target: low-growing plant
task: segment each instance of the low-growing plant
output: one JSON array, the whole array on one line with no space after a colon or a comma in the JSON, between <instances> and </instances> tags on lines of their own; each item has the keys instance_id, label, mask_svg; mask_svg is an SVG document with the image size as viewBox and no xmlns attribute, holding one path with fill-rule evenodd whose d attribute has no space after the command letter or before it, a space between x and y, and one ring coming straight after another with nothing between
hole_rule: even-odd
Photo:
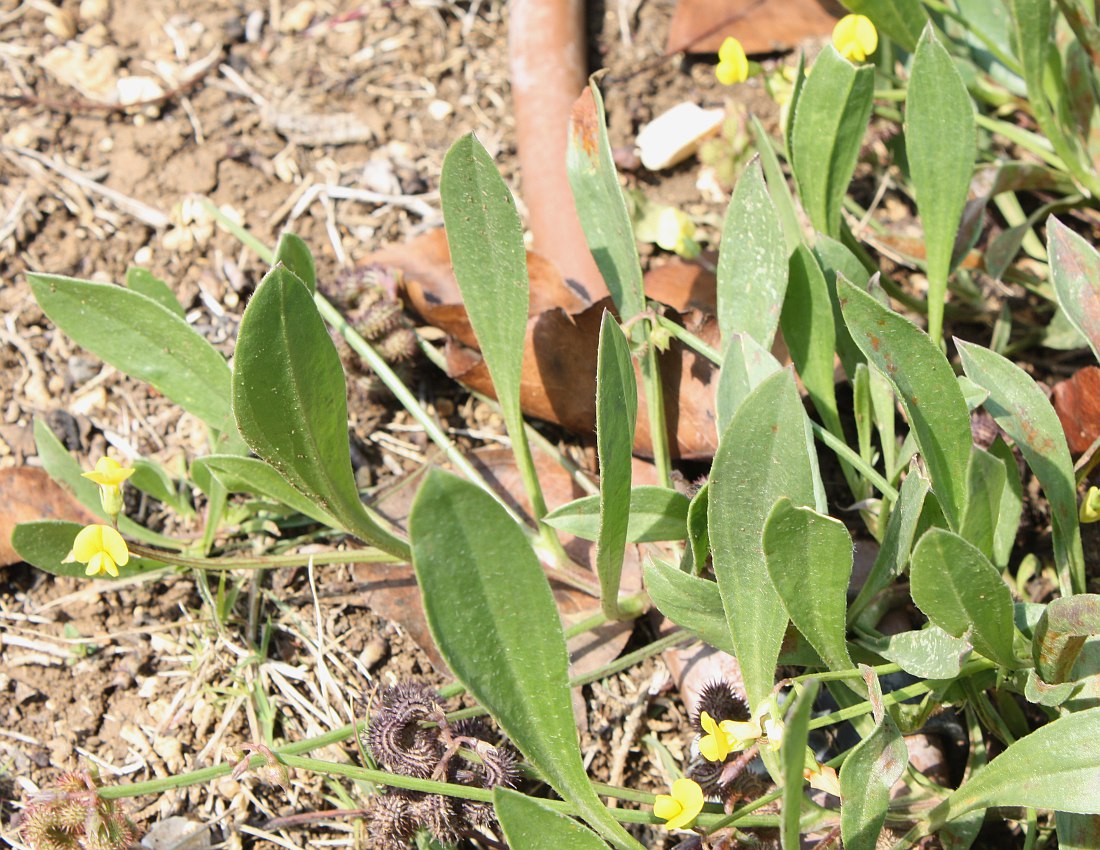
<instances>
[{"instance_id":1,"label":"low-growing plant","mask_svg":"<svg viewBox=\"0 0 1100 850\"><path fill-rule=\"evenodd\" d=\"M1074 466L1058 419L1041 389L1023 369L987 347L956 339L960 376L941 345L942 309L975 159L975 110L963 78L932 26L915 25L915 2L857 4L911 55L905 143L927 248L929 334L891 307L886 283L843 223L842 209L873 103L875 71L827 47L795 90L785 141L797 194L815 232L804 232L775 149L756 124L760 156L740 175L726 216L717 267L717 350L647 305L631 222L608 145L600 91L594 82L574 113L568 166L578 213L613 300L600 329L596 398L599 493L547 511L519 401L529 291L522 227L511 193L474 136L459 138L443 163L441 198L454 271L495 390L533 516L526 523L455 448L380 354L318 291L314 262L302 240L285 233L273 253L236 230L271 266L244 311L232 366L184 320L169 287L140 271L124 287L33 273L30 284L45 314L80 345L148 384L208 425L211 452L192 461L184 482L148 462L126 482L185 512L192 490L205 496L205 526L198 540L172 539L131 522L117 509L124 473L107 463L88 476L41 422L35 427L42 464L104 521L86 529L64 522L23 523L12 539L24 559L54 574L168 578L171 570L215 571L368 560L413 563L432 635L457 684L491 716L519 758L484 727L462 727L444 708L444 696L413 685L382 694L372 716L328 735L244 754L239 762L133 785L75 789L107 801L210 780L242 767L309 770L388 786L366 809L379 847L402 847L422 827L441 840L535 848L639 848L624 822L693 829L721 847L758 828L777 829L784 848L798 848L801 835L840 836L846 848L909 847L930 833L956 849L971 845L991 809L1021 823L1029 846L1095 847L1100 782L1100 596L1088 593ZM579 582L557 530L594 540L596 584L603 613L586 627L658 609L682 630L617 663L619 669L689 636L737 656L743 682L711 684L693 720L698 752L665 795L595 784L585 771L572 712L566 642L547 576ZM402 534L362 501L349 454L344 369L325 322L347 341L446 454L454 472L428 471ZM705 483L690 499L673 489L658 354L672 336L720 366L715 413L720 440ZM1070 321L1100 353L1100 255L1053 219L1047 235L1053 291ZM1021 464L1036 478L1050 506L1052 551L1031 553L1055 566L1058 596L1046 604L1018 601L1003 576L1013 565L1023 503ZM948 788L909 765L905 738L949 713L969 741L965 779ZM852 598L853 535L827 500L818 451L832 452L878 553ZM640 398L649 421L660 487L634 487L631 460ZM643 594L620 589L626 546L669 540L678 559L645 558ZM298 555L294 516L363 542L357 549ZM303 754L368 728L363 766L320 760ZM901 605L920 612L923 626L892 635L879 630L884 613ZM261 516L283 524L286 533L257 556L252 521ZM982 408L1001 429L989 445L975 445L970 418ZM523 778L544 781L561 800L521 793ZM786 369L770 352L780 330L794 366ZM840 405L834 374L839 359L853 404ZM1021 32L1033 3L1014 2L1014 27ZM832 749L818 746L817 729L835 732ZM609 808L600 795L642 806Z\"/></svg>"}]
</instances>

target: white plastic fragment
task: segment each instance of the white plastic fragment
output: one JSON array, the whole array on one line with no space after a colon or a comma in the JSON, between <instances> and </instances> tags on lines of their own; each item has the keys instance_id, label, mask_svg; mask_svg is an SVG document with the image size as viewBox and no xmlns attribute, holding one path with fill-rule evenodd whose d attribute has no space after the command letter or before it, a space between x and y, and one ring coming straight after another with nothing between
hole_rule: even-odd
<instances>
[{"instance_id":1,"label":"white plastic fragment","mask_svg":"<svg viewBox=\"0 0 1100 850\"><path fill-rule=\"evenodd\" d=\"M725 118L724 109L704 109L691 102L681 102L660 115L644 127L637 136L636 142L643 167L652 171L666 169L683 161L695 153L703 141L718 132Z\"/></svg>"}]
</instances>

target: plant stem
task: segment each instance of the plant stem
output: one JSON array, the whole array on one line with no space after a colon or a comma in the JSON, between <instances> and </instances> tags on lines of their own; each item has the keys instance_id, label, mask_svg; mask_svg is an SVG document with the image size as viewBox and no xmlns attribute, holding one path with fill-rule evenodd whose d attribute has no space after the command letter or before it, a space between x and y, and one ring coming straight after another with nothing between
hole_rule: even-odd
<instances>
[{"instance_id":1,"label":"plant stem","mask_svg":"<svg viewBox=\"0 0 1100 850\"><path fill-rule=\"evenodd\" d=\"M658 354L651 342L641 357L642 374L650 431L651 444L654 464L657 470L660 484L668 489L672 486L671 475L671 465L667 425L664 407L664 391ZM651 335L653 325L646 323L646 334Z\"/></svg>"},{"instance_id":2,"label":"plant stem","mask_svg":"<svg viewBox=\"0 0 1100 850\"><path fill-rule=\"evenodd\" d=\"M306 566L311 562L315 564L402 563L401 559L387 553L372 549L359 549L301 554L292 554L214 558L190 557L137 544L128 544L131 554L173 565L211 571L220 571L238 569L260 569L276 567L291 567Z\"/></svg>"}]
</instances>

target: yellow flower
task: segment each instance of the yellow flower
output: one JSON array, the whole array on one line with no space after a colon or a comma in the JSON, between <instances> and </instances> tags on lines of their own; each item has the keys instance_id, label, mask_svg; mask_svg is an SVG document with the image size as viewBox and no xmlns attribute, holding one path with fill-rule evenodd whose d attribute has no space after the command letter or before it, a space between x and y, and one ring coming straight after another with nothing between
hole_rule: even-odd
<instances>
[{"instance_id":1,"label":"yellow flower","mask_svg":"<svg viewBox=\"0 0 1100 850\"><path fill-rule=\"evenodd\" d=\"M707 734L699 741L699 752L709 761L724 761L728 754L744 749L763 734L757 721L737 721L725 720L718 723L704 710L700 716L700 723Z\"/></svg>"},{"instance_id":2,"label":"yellow flower","mask_svg":"<svg viewBox=\"0 0 1100 850\"><path fill-rule=\"evenodd\" d=\"M121 485L135 472L133 468L124 468L114 459L107 457L101 457L97 462L94 471L82 473L82 477L87 478L99 485L101 502L104 511L114 520L121 511L122 507Z\"/></svg>"},{"instance_id":3,"label":"yellow flower","mask_svg":"<svg viewBox=\"0 0 1100 850\"><path fill-rule=\"evenodd\" d=\"M70 562L74 561L86 564L86 575L108 574L115 577L119 575L118 566L125 565L129 560L129 552L126 542L117 530L107 525L97 524L84 527L75 537L72 550L65 561Z\"/></svg>"},{"instance_id":4,"label":"yellow flower","mask_svg":"<svg viewBox=\"0 0 1100 850\"><path fill-rule=\"evenodd\" d=\"M747 80L749 75L749 63L743 47L738 39L731 37L726 37L718 52L719 62L715 70L717 79L724 85L731 85Z\"/></svg>"},{"instance_id":5,"label":"yellow flower","mask_svg":"<svg viewBox=\"0 0 1100 850\"><path fill-rule=\"evenodd\" d=\"M682 778L674 782L671 795L662 794L657 796L653 810L656 816L667 821L666 827L671 830L684 828L692 823L702 809L704 798L702 790L698 783L690 779Z\"/></svg>"},{"instance_id":6,"label":"yellow flower","mask_svg":"<svg viewBox=\"0 0 1100 850\"><path fill-rule=\"evenodd\" d=\"M1100 489L1091 485L1088 491L1080 506L1079 514L1079 518L1082 523L1090 523L1100 521Z\"/></svg>"},{"instance_id":7,"label":"yellow flower","mask_svg":"<svg viewBox=\"0 0 1100 850\"><path fill-rule=\"evenodd\" d=\"M839 20L833 31L833 43L838 52L848 60L854 62L864 62L878 47L878 34L871 20L864 15L849 14Z\"/></svg>"},{"instance_id":8,"label":"yellow flower","mask_svg":"<svg viewBox=\"0 0 1100 850\"><path fill-rule=\"evenodd\" d=\"M684 213L672 207L667 207L660 214L657 224L657 245L665 250L674 252L686 259L692 259L700 253L699 245L694 240L695 226L691 219Z\"/></svg>"},{"instance_id":9,"label":"yellow flower","mask_svg":"<svg viewBox=\"0 0 1100 850\"><path fill-rule=\"evenodd\" d=\"M819 762L815 759L812 766L804 769L803 776L809 783L811 788L823 791L839 798L841 796L838 776L835 769Z\"/></svg>"}]
</instances>

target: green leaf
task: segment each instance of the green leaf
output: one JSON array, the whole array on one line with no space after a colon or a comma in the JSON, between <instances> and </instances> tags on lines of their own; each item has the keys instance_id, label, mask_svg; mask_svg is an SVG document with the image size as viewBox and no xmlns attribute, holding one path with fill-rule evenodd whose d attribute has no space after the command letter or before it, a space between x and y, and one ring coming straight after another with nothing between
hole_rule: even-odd
<instances>
[{"instance_id":1,"label":"green leaf","mask_svg":"<svg viewBox=\"0 0 1100 850\"><path fill-rule=\"evenodd\" d=\"M560 795L575 806L584 819L618 848L640 849L597 798L583 767L568 685L568 655L557 609L545 573L523 533L491 495L473 484L432 468L415 499L409 521L414 566L421 589L426 619L443 659L472 696L489 711L511 741Z\"/></svg>"},{"instance_id":2,"label":"green leaf","mask_svg":"<svg viewBox=\"0 0 1100 850\"><path fill-rule=\"evenodd\" d=\"M626 534L626 542L637 543L685 539L687 535L686 523L690 501L687 497L675 490L657 486L640 486L630 489L629 510L629 521ZM597 540L599 535L600 497L595 495L575 500L559 507L544 517L545 523L559 530L586 540Z\"/></svg>"},{"instance_id":3,"label":"green leaf","mask_svg":"<svg viewBox=\"0 0 1100 850\"><path fill-rule=\"evenodd\" d=\"M853 564L852 539L842 522L807 508L794 507L788 498L780 498L771 511L764 529L763 546L768 573L790 619L832 670L850 669L854 666L848 652L846 637L846 596Z\"/></svg>"},{"instance_id":4,"label":"green leaf","mask_svg":"<svg viewBox=\"0 0 1100 850\"><path fill-rule=\"evenodd\" d=\"M938 345L941 338L944 300L953 251L977 155L977 139L973 104L953 59L936 37L931 22L924 30L914 56L906 103L905 136L907 157L926 246L928 284L929 334Z\"/></svg>"},{"instance_id":5,"label":"green leaf","mask_svg":"<svg viewBox=\"0 0 1100 850\"><path fill-rule=\"evenodd\" d=\"M770 352L749 335L740 333L733 335L726 345L720 372L716 400L719 434L724 431L744 400L765 378L781 370L781 365Z\"/></svg>"},{"instance_id":6,"label":"green leaf","mask_svg":"<svg viewBox=\"0 0 1100 850\"><path fill-rule=\"evenodd\" d=\"M1100 815L1100 754L1095 746L1085 745L1100 739L1100 707L1063 716L1015 742L983 768L977 771L943 803L930 813L934 823L941 823L975 809L996 806L1016 806L1057 810L1061 812Z\"/></svg>"},{"instance_id":7,"label":"green leaf","mask_svg":"<svg viewBox=\"0 0 1100 850\"><path fill-rule=\"evenodd\" d=\"M799 376L825 427L834 435L844 439L836 402L834 371L836 340L831 298L824 276L812 252L803 245L798 247L790 257L790 281L782 312L782 325L784 337Z\"/></svg>"},{"instance_id":8,"label":"green leaf","mask_svg":"<svg viewBox=\"0 0 1100 850\"><path fill-rule=\"evenodd\" d=\"M493 800L494 808L508 844L514 850L539 850L551 846L557 850L607 850L607 845L595 834L572 819L549 808L544 802L500 786L493 789Z\"/></svg>"},{"instance_id":9,"label":"green leaf","mask_svg":"<svg viewBox=\"0 0 1100 850\"><path fill-rule=\"evenodd\" d=\"M1050 276L1058 302L1067 318L1088 342L1095 356L1100 360L1100 255L1089 243L1052 216L1048 219L1047 227Z\"/></svg>"},{"instance_id":10,"label":"green leaf","mask_svg":"<svg viewBox=\"0 0 1100 850\"><path fill-rule=\"evenodd\" d=\"M874 850L882 830L890 800L891 788L904 773L908 762L908 751L904 740L888 714L878 713L874 730L850 751L841 768L839 776L842 797L841 816L842 839L845 850ZM875 678L872 686L873 696L881 704L881 690Z\"/></svg>"},{"instance_id":11,"label":"green leaf","mask_svg":"<svg viewBox=\"0 0 1100 850\"><path fill-rule=\"evenodd\" d=\"M154 275L148 269L134 266L127 269L125 280L125 284L128 289L146 296L180 317L185 318L186 312L169 286L162 280Z\"/></svg>"},{"instance_id":12,"label":"green leaf","mask_svg":"<svg viewBox=\"0 0 1100 850\"><path fill-rule=\"evenodd\" d=\"M38 304L50 319L79 345L126 374L148 383L172 401L220 433L233 428L230 407L230 371L224 357L218 352L180 316L147 296L114 285L32 273L27 276Z\"/></svg>"},{"instance_id":13,"label":"green leaf","mask_svg":"<svg viewBox=\"0 0 1100 850\"><path fill-rule=\"evenodd\" d=\"M577 213L582 225L588 245L623 321L629 320L645 309L642 274L629 214L616 171L607 134L603 100L595 80L591 79L587 90L574 105L570 122L570 140L566 159L568 176Z\"/></svg>"},{"instance_id":14,"label":"green leaf","mask_svg":"<svg viewBox=\"0 0 1100 850\"><path fill-rule=\"evenodd\" d=\"M875 298L839 277L837 284L843 315L855 341L870 363L888 378L904 408L919 447L930 473L933 487L945 514L954 529L959 527L965 507L966 473L972 441L969 413L949 362L935 343L912 323L878 303Z\"/></svg>"},{"instance_id":15,"label":"green leaf","mask_svg":"<svg viewBox=\"0 0 1100 850\"><path fill-rule=\"evenodd\" d=\"M278 502L329 527L339 528L340 524L334 517L288 483L277 470L267 463L260 459L226 455L213 455L196 459L192 465L192 474L213 475L229 493L248 493Z\"/></svg>"},{"instance_id":16,"label":"green leaf","mask_svg":"<svg viewBox=\"0 0 1100 850\"><path fill-rule=\"evenodd\" d=\"M1088 638L1100 634L1100 594L1079 594L1074 596L1056 599L1047 605L1035 628L1032 646L1032 655L1037 672L1046 684L1058 684L1071 680L1074 666Z\"/></svg>"},{"instance_id":17,"label":"green leaf","mask_svg":"<svg viewBox=\"0 0 1100 850\"><path fill-rule=\"evenodd\" d=\"M1012 450L999 435L990 448L990 453L1001 461L1005 469L1006 485L1002 491L994 534L992 562L999 568L1007 568L1015 543L1023 509L1023 495L1019 469L1016 458Z\"/></svg>"},{"instance_id":18,"label":"green leaf","mask_svg":"<svg viewBox=\"0 0 1100 850\"><path fill-rule=\"evenodd\" d=\"M726 213L719 253L717 272L717 315L723 348L728 347L735 333L746 333L765 349L770 349L778 325L788 283L787 258L788 252L780 220L764 179L759 159L755 159L741 172Z\"/></svg>"},{"instance_id":19,"label":"green leaf","mask_svg":"<svg viewBox=\"0 0 1100 850\"><path fill-rule=\"evenodd\" d=\"M729 626L741 665L750 706L755 710L771 695L776 665L788 617L768 574L762 540L765 524L775 502L786 495L796 505L815 505L815 489L806 435L805 414L791 372L784 370L766 379L747 398L720 439L710 477L708 523L715 570Z\"/></svg>"},{"instance_id":20,"label":"green leaf","mask_svg":"<svg viewBox=\"0 0 1100 850\"><path fill-rule=\"evenodd\" d=\"M1056 812L1055 816L1058 845L1059 850L1100 850L1100 817L1060 812Z\"/></svg>"},{"instance_id":21,"label":"green leaf","mask_svg":"<svg viewBox=\"0 0 1100 850\"><path fill-rule=\"evenodd\" d=\"M644 579L646 588L656 608L672 622L690 631L706 643L731 655L735 653L719 589L715 582L687 574L655 558L650 558L644 564Z\"/></svg>"},{"instance_id":22,"label":"green leaf","mask_svg":"<svg viewBox=\"0 0 1100 850\"><path fill-rule=\"evenodd\" d=\"M247 444L297 490L338 521L339 526L380 549L401 558L408 558L409 547L380 526L367 512L359 498L350 459L346 389L340 357L305 285L292 273L278 265L266 275L249 302L243 316L236 349L233 382L234 410L240 432Z\"/></svg>"},{"instance_id":23,"label":"green leaf","mask_svg":"<svg viewBox=\"0 0 1100 850\"><path fill-rule=\"evenodd\" d=\"M76 536L83 526L77 523L55 520L18 523L12 533L11 540L13 548L23 560L44 571L53 575L92 580L93 577L86 576L86 565L74 562L62 563L70 552ZM151 572L165 569L167 565L160 562L131 556L127 564L119 566L119 578L103 574L96 575L95 579L120 580Z\"/></svg>"},{"instance_id":24,"label":"green leaf","mask_svg":"<svg viewBox=\"0 0 1100 850\"><path fill-rule=\"evenodd\" d=\"M602 317L598 350L596 399L597 451L600 473L600 494L599 531L595 556L596 572L600 583L602 608L611 620L619 617L618 596L632 500L631 483L633 450L638 400L636 381L628 341L610 312L605 310Z\"/></svg>"},{"instance_id":25,"label":"green leaf","mask_svg":"<svg viewBox=\"0 0 1100 850\"><path fill-rule=\"evenodd\" d=\"M169 506L178 513L188 517L195 512L188 496L181 492L180 483L171 477L161 465L142 459L133 462L134 474L127 480L131 485Z\"/></svg>"},{"instance_id":26,"label":"green leaf","mask_svg":"<svg viewBox=\"0 0 1100 850\"><path fill-rule=\"evenodd\" d=\"M927 15L919 0L842 0L844 6L853 13L861 14L871 19L876 28L908 52L913 52L927 20Z\"/></svg>"},{"instance_id":27,"label":"green leaf","mask_svg":"<svg viewBox=\"0 0 1100 850\"><path fill-rule=\"evenodd\" d=\"M763 169L769 194L775 206L785 238L788 256L802 240L801 225L796 207L771 139L756 115L751 115L751 124L757 149Z\"/></svg>"},{"instance_id":28,"label":"green leaf","mask_svg":"<svg viewBox=\"0 0 1100 850\"><path fill-rule=\"evenodd\" d=\"M82 476L83 470L45 422L35 418L33 428L37 452L44 468L51 477L74 495L78 502L106 523L110 523L110 518L103 509L97 484ZM151 544L179 548L177 541L148 529L121 514L118 518L118 528L123 535Z\"/></svg>"},{"instance_id":29,"label":"green leaf","mask_svg":"<svg viewBox=\"0 0 1100 850\"><path fill-rule=\"evenodd\" d=\"M690 545L695 575L701 573L705 567L708 558L710 554L710 545L708 519L709 509L709 483L705 483L692 498L688 508L687 521L688 541Z\"/></svg>"},{"instance_id":30,"label":"green leaf","mask_svg":"<svg viewBox=\"0 0 1100 850\"><path fill-rule=\"evenodd\" d=\"M956 340L963 367L968 377L991 393L984 405L1000 427L1011 437L1040 482L1051 505L1055 560L1066 584L1063 593L1085 591L1084 562L1077 511L1076 486L1073 465L1060 421L1043 392L1025 372L1002 356L976 345Z\"/></svg>"},{"instance_id":31,"label":"green leaf","mask_svg":"<svg viewBox=\"0 0 1100 850\"><path fill-rule=\"evenodd\" d=\"M876 640L864 639L861 643L888 660L897 664L905 671L920 678L950 680L959 674L963 662L973 649L967 641L953 637L933 624L929 624L922 630L905 632Z\"/></svg>"},{"instance_id":32,"label":"green leaf","mask_svg":"<svg viewBox=\"0 0 1100 850\"><path fill-rule=\"evenodd\" d=\"M834 322L835 348L847 375L851 376L855 374L857 364L866 360L854 342L841 314L839 300L837 296L837 278L838 274L862 288L866 289L870 275L858 258L841 242L819 234L813 246L813 252L824 275L828 288Z\"/></svg>"},{"instance_id":33,"label":"green leaf","mask_svg":"<svg viewBox=\"0 0 1100 850\"><path fill-rule=\"evenodd\" d=\"M910 574L912 599L932 622L956 638L966 637L981 654L1010 669L1019 666L1013 650L1014 629L1011 593L998 572L978 549L957 535L944 529L934 528L923 535L914 549Z\"/></svg>"},{"instance_id":34,"label":"green leaf","mask_svg":"<svg viewBox=\"0 0 1100 850\"><path fill-rule=\"evenodd\" d=\"M855 67L841 56L831 44L822 50L804 84L795 108L791 138L791 162L804 209L816 229L834 238L840 234L841 206L853 174L873 103L874 68L870 65Z\"/></svg>"},{"instance_id":35,"label":"green leaf","mask_svg":"<svg viewBox=\"0 0 1100 850\"><path fill-rule=\"evenodd\" d=\"M783 798L780 831L783 850L800 850L800 824L804 795L803 791L804 783L803 772L806 766L806 752L810 718L820 685L819 681L810 679L797 695L786 721L781 755L783 772Z\"/></svg>"},{"instance_id":36,"label":"green leaf","mask_svg":"<svg viewBox=\"0 0 1100 850\"><path fill-rule=\"evenodd\" d=\"M312 296L316 291L317 287L315 263L311 252L305 242L298 236L288 231L284 231L280 236L276 249L272 266L282 263L284 267L294 274L307 288Z\"/></svg>"},{"instance_id":37,"label":"green leaf","mask_svg":"<svg viewBox=\"0 0 1100 850\"><path fill-rule=\"evenodd\" d=\"M992 560L994 539L1002 498L1007 482L1007 471L1002 460L977 446L972 446L967 476L968 498L960 530L961 536L975 546L988 558Z\"/></svg>"}]
</instances>

